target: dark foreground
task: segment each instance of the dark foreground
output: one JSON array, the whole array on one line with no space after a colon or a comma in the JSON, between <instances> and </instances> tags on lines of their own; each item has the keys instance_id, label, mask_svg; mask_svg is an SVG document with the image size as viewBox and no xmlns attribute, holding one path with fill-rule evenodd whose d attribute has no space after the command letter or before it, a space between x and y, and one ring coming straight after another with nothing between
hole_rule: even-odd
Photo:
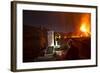
<instances>
[{"instance_id":1,"label":"dark foreground","mask_svg":"<svg viewBox=\"0 0 100 73\"><path fill-rule=\"evenodd\" d=\"M37 48L31 48L33 49L28 48L24 48L23 57L23 62L32 62L47 61L54 61L69 60L75 60L90 59L91 57L91 38L87 37L82 37L78 38L69 38L66 40L70 40L71 39L70 47L68 48L69 47L65 47L61 48L63 47L57 49L56 51L55 49L55 52L48 53L44 52L47 51L48 48L41 49ZM38 46L38 45L39 44L35 45Z\"/></svg>"}]
</instances>

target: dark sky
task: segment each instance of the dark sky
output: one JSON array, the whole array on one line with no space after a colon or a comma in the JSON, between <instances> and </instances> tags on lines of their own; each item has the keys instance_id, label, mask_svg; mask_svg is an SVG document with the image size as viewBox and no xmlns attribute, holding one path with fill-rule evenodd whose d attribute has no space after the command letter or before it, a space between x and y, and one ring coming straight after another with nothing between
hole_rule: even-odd
<instances>
[{"instance_id":1,"label":"dark sky","mask_svg":"<svg viewBox=\"0 0 100 73\"><path fill-rule=\"evenodd\" d=\"M39 27L41 26L51 30L53 30L57 32L73 32L78 30L82 21L83 21L83 17L85 16L86 21L87 19L86 23L87 21L90 25L90 14L86 13L73 13L69 12L71 13L65 12L58 12L44 11L35 11L27 10L23 10L23 21L24 25L28 25L32 26Z\"/></svg>"}]
</instances>

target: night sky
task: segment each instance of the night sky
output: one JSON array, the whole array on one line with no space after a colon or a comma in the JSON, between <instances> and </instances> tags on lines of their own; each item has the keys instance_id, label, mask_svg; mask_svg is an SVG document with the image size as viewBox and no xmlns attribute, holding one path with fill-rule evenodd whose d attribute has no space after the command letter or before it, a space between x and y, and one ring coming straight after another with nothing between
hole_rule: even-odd
<instances>
[{"instance_id":1,"label":"night sky","mask_svg":"<svg viewBox=\"0 0 100 73\"><path fill-rule=\"evenodd\" d=\"M73 32L78 30L82 22L85 22L89 24L90 26L90 14L88 13L74 13L68 12L70 13L66 12L59 12L45 11L35 11L27 10L23 10L23 24L26 25L38 27L41 27L39 26L46 28L50 30L53 30L57 32Z\"/></svg>"}]
</instances>

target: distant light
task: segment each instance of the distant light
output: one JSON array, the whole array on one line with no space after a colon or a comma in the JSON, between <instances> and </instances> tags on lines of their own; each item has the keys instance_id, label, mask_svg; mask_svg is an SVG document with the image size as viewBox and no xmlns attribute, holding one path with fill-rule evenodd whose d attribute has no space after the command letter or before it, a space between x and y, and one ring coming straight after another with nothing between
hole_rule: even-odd
<instances>
[{"instance_id":1,"label":"distant light","mask_svg":"<svg viewBox=\"0 0 100 73\"><path fill-rule=\"evenodd\" d=\"M68 36L64 36L64 39L68 38L66 37Z\"/></svg>"},{"instance_id":2,"label":"distant light","mask_svg":"<svg viewBox=\"0 0 100 73\"><path fill-rule=\"evenodd\" d=\"M59 40L61 38L60 34L59 36Z\"/></svg>"}]
</instances>

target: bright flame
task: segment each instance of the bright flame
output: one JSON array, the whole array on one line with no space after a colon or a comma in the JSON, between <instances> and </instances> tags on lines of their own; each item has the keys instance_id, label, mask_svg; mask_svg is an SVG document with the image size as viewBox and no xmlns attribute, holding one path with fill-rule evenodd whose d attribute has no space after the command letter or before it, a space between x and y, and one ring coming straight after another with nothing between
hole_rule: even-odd
<instances>
[{"instance_id":1,"label":"bright flame","mask_svg":"<svg viewBox=\"0 0 100 73\"><path fill-rule=\"evenodd\" d=\"M82 24L82 27L81 25L80 29L82 32L87 32L87 29L85 24Z\"/></svg>"}]
</instances>

